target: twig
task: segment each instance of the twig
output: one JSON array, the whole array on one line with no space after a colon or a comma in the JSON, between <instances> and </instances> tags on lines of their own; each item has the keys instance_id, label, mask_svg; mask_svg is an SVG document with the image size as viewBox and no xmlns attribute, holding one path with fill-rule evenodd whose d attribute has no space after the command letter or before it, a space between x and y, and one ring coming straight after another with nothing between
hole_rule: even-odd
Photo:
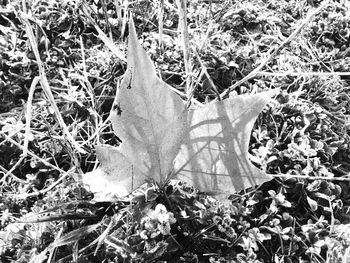
<instances>
[{"instance_id":1,"label":"twig","mask_svg":"<svg viewBox=\"0 0 350 263\"><path fill-rule=\"evenodd\" d=\"M108 123L111 119L111 115L112 111L110 111L110 113L108 117L106 119L102 124L99 123L96 128L94 133L91 135L89 135L89 138L85 140L82 144L82 145L86 145L87 144L91 141L97 137L96 141L99 141L100 132L106 128L107 128L108 124ZM110 108L113 109L113 108L114 107Z\"/></svg>"},{"instance_id":2,"label":"twig","mask_svg":"<svg viewBox=\"0 0 350 263\"><path fill-rule=\"evenodd\" d=\"M82 57L83 71L83 80L82 82L80 78L79 81L83 87L89 95L91 99L91 108L94 109L95 109L95 98L93 90L94 90L91 84L88 79L88 77L86 65L85 52L83 40L81 35L80 37L80 44Z\"/></svg>"},{"instance_id":3,"label":"twig","mask_svg":"<svg viewBox=\"0 0 350 263\"><path fill-rule=\"evenodd\" d=\"M288 77L286 76L296 77L319 76L350 76L350 72L275 72L277 73L271 72L267 72L262 71L255 73L258 75L264 76L279 77Z\"/></svg>"},{"instance_id":4,"label":"twig","mask_svg":"<svg viewBox=\"0 0 350 263\"><path fill-rule=\"evenodd\" d=\"M297 178L301 179L314 180L322 180L337 181L350 182L350 174L345 175L348 177L341 176L343 177L338 177L314 176L302 175L284 174L266 174L269 176L277 178L281 178L292 179Z\"/></svg>"},{"instance_id":5,"label":"twig","mask_svg":"<svg viewBox=\"0 0 350 263\"><path fill-rule=\"evenodd\" d=\"M17 176L10 172L2 166L0 164L0 169L4 174L5 176L8 172L14 180L20 183L25 184L26 182L26 181L22 179L17 177ZM0 181L1 182L3 181L3 177Z\"/></svg>"},{"instance_id":6,"label":"twig","mask_svg":"<svg viewBox=\"0 0 350 263\"><path fill-rule=\"evenodd\" d=\"M26 156L28 151L28 144L29 140L30 126L32 115L32 102L34 94L35 89L40 80L40 76L36 76L33 80L31 85L30 90L28 95L26 113L26 120L25 133L24 146L24 150L22 154L24 156Z\"/></svg>"},{"instance_id":7,"label":"twig","mask_svg":"<svg viewBox=\"0 0 350 263\"><path fill-rule=\"evenodd\" d=\"M47 188L46 188L34 193L17 195L12 195L10 196L15 196L19 198L26 198L32 196L34 196L48 192L54 188L56 186L65 178L72 173L73 168L67 172L63 170L58 167L53 165L35 154L28 150L27 153L30 156L36 159L52 169L56 170L62 174L62 176ZM11 138L8 137L5 139L19 148L23 151L24 151L24 147ZM1 130L0 133L4 135L4 134Z\"/></svg>"},{"instance_id":8,"label":"twig","mask_svg":"<svg viewBox=\"0 0 350 263\"><path fill-rule=\"evenodd\" d=\"M109 34L110 39L113 40L112 35L112 28L108 18L107 8L106 3L105 1L101 1L102 3L102 9L103 11L106 24L107 30Z\"/></svg>"},{"instance_id":9,"label":"twig","mask_svg":"<svg viewBox=\"0 0 350 263\"><path fill-rule=\"evenodd\" d=\"M82 58L83 74L85 79L88 79L86 64L85 53L84 49L84 45L83 40L81 35L79 36L80 48ZM60 74L63 75L64 77L64 74Z\"/></svg>"},{"instance_id":10,"label":"twig","mask_svg":"<svg viewBox=\"0 0 350 263\"><path fill-rule=\"evenodd\" d=\"M73 137L70 133L68 128L64 121L62 116L55 101L55 99L51 91L49 83L47 79L45 71L41 61L37 45L34 34L29 21L25 13L20 13L20 16L25 25L26 31L28 37L37 62L39 73L41 86L45 93L55 113L57 120L61 127L64 134L67 139L75 148L75 149L81 153L86 153L86 151L75 141Z\"/></svg>"},{"instance_id":11,"label":"twig","mask_svg":"<svg viewBox=\"0 0 350 263\"><path fill-rule=\"evenodd\" d=\"M106 228L101 234L98 238L97 240L98 240L94 253L95 257L97 255L98 251L104 242L105 238L109 235L111 231L116 224L121 221L123 215L121 214L116 214L116 215L112 217L109 223Z\"/></svg>"},{"instance_id":12,"label":"twig","mask_svg":"<svg viewBox=\"0 0 350 263\"><path fill-rule=\"evenodd\" d=\"M190 54L190 50L189 37L187 23L187 0L176 0L177 5L178 9L179 19L179 23L183 45L182 48L183 48L184 58L185 69L186 77L186 93L188 98L189 98L191 86L192 72L192 68Z\"/></svg>"},{"instance_id":13,"label":"twig","mask_svg":"<svg viewBox=\"0 0 350 263\"><path fill-rule=\"evenodd\" d=\"M35 89L36 86L40 80L40 77L36 76L33 80L30 89L27 100L26 115L25 136L24 139L23 150L20 158L11 168L1 179L0 182L4 182L9 175L13 176L13 171L19 166L27 155L28 153L28 148L30 129L30 125L32 114L32 104L33 96ZM20 178L15 177L18 179Z\"/></svg>"},{"instance_id":14,"label":"twig","mask_svg":"<svg viewBox=\"0 0 350 263\"><path fill-rule=\"evenodd\" d=\"M163 52L163 27L164 11L164 0L160 0L159 13L158 21L159 31L159 44L158 42L161 52Z\"/></svg>"},{"instance_id":15,"label":"twig","mask_svg":"<svg viewBox=\"0 0 350 263\"><path fill-rule=\"evenodd\" d=\"M1 179L0 182L1 183L5 182L5 181L10 174L14 179L18 181L17 179L21 179L16 176L14 176L13 171L21 164L25 157L23 156L21 156L19 160L13 165L12 165L11 169L7 171ZM6 170L6 169L2 167L2 170Z\"/></svg>"},{"instance_id":16,"label":"twig","mask_svg":"<svg viewBox=\"0 0 350 263\"><path fill-rule=\"evenodd\" d=\"M221 100L220 95L212 79L207 70L207 68L202 61L197 51L195 50L194 49L194 53L201 66L202 69L210 84L212 89L216 95L218 100ZM193 93L192 91L192 95L193 97Z\"/></svg>"},{"instance_id":17,"label":"twig","mask_svg":"<svg viewBox=\"0 0 350 263\"><path fill-rule=\"evenodd\" d=\"M125 31L127 26L128 16L128 12L129 14L128 10L129 2L130 1L126 0L124 2L123 0L124 11L122 19L122 24L121 35L121 39L125 38L124 37Z\"/></svg>"},{"instance_id":18,"label":"twig","mask_svg":"<svg viewBox=\"0 0 350 263\"><path fill-rule=\"evenodd\" d=\"M203 69L201 69L198 78L197 76L194 85L193 83L193 88L192 88L188 99L187 100L185 107L188 108L190 107L191 103L191 99L193 98L194 94L194 92L198 86L200 82L204 76L205 74Z\"/></svg>"},{"instance_id":19,"label":"twig","mask_svg":"<svg viewBox=\"0 0 350 263\"><path fill-rule=\"evenodd\" d=\"M329 71L332 71L330 67L326 65L323 60L319 58L319 54L318 53L316 48L316 50L312 50L312 47L310 42L308 40L305 44L305 42L302 42L303 44L302 48L304 49L310 54L311 58L315 60L316 62L316 63L320 64L324 67Z\"/></svg>"},{"instance_id":20,"label":"twig","mask_svg":"<svg viewBox=\"0 0 350 263\"><path fill-rule=\"evenodd\" d=\"M66 178L72 172L73 168L71 170L66 172L58 179L48 187L40 190L36 192L31 193L15 194L7 194L9 195L18 198L23 199L27 199L25 198L41 195L39 194L44 194L50 191L54 188Z\"/></svg>"},{"instance_id":21,"label":"twig","mask_svg":"<svg viewBox=\"0 0 350 263\"><path fill-rule=\"evenodd\" d=\"M11 168L1 179L0 181L1 183L4 182L9 175L12 175L14 170L18 168L17 167L21 164L25 157L26 156L21 156L20 158Z\"/></svg>"},{"instance_id":22,"label":"twig","mask_svg":"<svg viewBox=\"0 0 350 263\"><path fill-rule=\"evenodd\" d=\"M30 156L37 159L38 160L47 166L51 168L60 172L61 173L65 173L67 172L63 170L58 167L55 166L35 154L28 150L27 153ZM5 140L6 140L13 144L23 151L24 149L24 147L20 144L11 138L7 137L6 136L1 130L0 133L1 134L6 137Z\"/></svg>"},{"instance_id":23,"label":"twig","mask_svg":"<svg viewBox=\"0 0 350 263\"><path fill-rule=\"evenodd\" d=\"M315 10L307 16L305 20L300 24L296 30L275 49L276 48L272 48L266 53L268 53L268 57L257 67L246 76L242 79L238 81L234 84L229 87L223 92L222 92L220 96L222 100L223 99L227 97L231 91L238 87L247 81L257 76L258 72L261 72L264 67L286 46L291 40L295 38L298 33L302 30L304 26L310 22L316 14L317 14L324 8L329 4L329 0L327 0Z\"/></svg>"},{"instance_id":24,"label":"twig","mask_svg":"<svg viewBox=\"0 0 350 263\"><path fill-rule=\"evenodd\" d=\"M16 133L21 131L25 131L25 127L18 127L14 124L10 124L4 121L0 120L0 124L4 125L8 125L12 127L16 127L17 128ZM51 134L50 136L51 138L59 140L63 138L60 136ZM43 134L42 132L37 132L39 131L32 130L31 133L36 134L40 136L44 135ZM5 140L0 143L0 146L6 142L6 140ZM11 133L10 137L14 137L12 136L16 134Z\"/></svg>"},{"instance_id":25,"label":"twig","mask_svg":"<svg viewBox=\"0 0 350 263\"><path fill-rule=\"evenodd\" d=\"M42 216L32 215L27 218L26 217L22 217L22 219L18 220L17 223L38 223L56 221L76 220L83 219L95 219L99 216L95 215L81 214L76 213L78 214L64 214L52 215Z\"/></svg>"}]
</instances>

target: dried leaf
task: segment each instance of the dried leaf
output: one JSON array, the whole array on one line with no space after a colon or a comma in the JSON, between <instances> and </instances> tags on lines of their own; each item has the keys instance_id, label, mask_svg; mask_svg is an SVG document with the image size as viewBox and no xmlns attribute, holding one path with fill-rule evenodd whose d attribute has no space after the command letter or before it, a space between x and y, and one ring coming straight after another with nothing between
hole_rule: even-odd
<instances>
[{"instance_id":1,"label":"dried leaf","mask_svg":"<svg viewBox=\"0 0 350 263\"><path fill-rule=\"evenodd\" d=\"M248 153L248 146L252 127L258 115L270 98L273 92L268 92L252 95L238 96L222 101L212 103L198 109L186 110L183 102L177 94L170 90L169 86L158 78L151 60L138 42L133 22L130 21L128 51L128 67L116 99L116 108L112 113L111 118L114 130L122 142L118 148L102 146L97 147L97 154L102 167L84 176L83 180L96 195L94 199L105 200L115 196L123 196L150 180L162 185L170 179L179 179L189 183L200 190L207 192L222 193L232 193L261 183L271 179L250 163Z\"/></svg>"},{"instance_id":2,"label":"dried leaf","mask_svg":"<svg viewBox=\"0 0 350 263\"><path fill-rule=\"evenodd\" d=\"M111 117L113 128L118 136L123 141L120 147L114 148L102 146L97 148L97 155L101 163L101 168L85 175L83 179L84 183L90 186L91 190L96 193L95 199L110 199L113 195L120 196L125 196L125 192L130 192L140 186L148 179L163 184L173 169L173 162L179 150L184 135L186 124L186 113L185 106L180 97L170 90L166 83L158 78L152 62L138 41L132 19L129 32L128 55L128 65L127 70L117 94L116 105L116 110L112 112ZM108 192L114 188L111 196Z\"/></svg>"}]
</instances>

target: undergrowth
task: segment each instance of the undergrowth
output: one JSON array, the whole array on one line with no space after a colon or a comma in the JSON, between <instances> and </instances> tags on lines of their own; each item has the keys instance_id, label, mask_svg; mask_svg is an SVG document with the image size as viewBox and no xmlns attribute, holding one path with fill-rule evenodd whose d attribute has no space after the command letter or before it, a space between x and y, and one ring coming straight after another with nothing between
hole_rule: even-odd
<instances>
[{"instance_id":1,"label":"undergrowth","mask_svg":"<svg viewBox=\"0 0 350 263\"><path fill-rule=\"evenodd\" d=\"M231 95L257 92L279 87L282 91L265 109L256 123L250 141L251 161L267 173L275 175L273 180L255 188L246 190L220 201L180 182L173 182L166 186L146 185L119 202L94 202L92 193L81 182L81 176L98 166L93 146L102 143L117 146L120 141L114 136L109 118L116 92L126 68L126 62L106 47L100 38L96 26L117 44L121 55L126 53L127 21L133 16L139 37L156 65L160 77L174 88L185 99L185 67L178 29L178 9L175 1L55 1L14 1L0 1L0 252L1 262L273 262L350 262L350 234L349 221L350 197L349 178L350 50L350 7L348 1L266 1L262 0L240 1L187 1L187 19L191 50L191 85L195 88L194 97L203 104L212 101L229 89ZM50 88L35 78L44 72ZM311 19L308 13L319 9ZM280 51L270 57L274 50Z\"/></svg>"}]
</instances>

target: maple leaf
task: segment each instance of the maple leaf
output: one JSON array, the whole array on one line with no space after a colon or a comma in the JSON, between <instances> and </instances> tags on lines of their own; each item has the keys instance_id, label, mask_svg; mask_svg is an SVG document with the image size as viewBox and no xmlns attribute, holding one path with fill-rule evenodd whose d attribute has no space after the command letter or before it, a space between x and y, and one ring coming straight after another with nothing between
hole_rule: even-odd
<instances>
[{"instance_id":1,"label":"maple leaf","mask_svg":"<svg viewBox=\"0 0 350 263\"><path fill-rule=\"evenodd\" d=\"M248 156L248 147L251 130L257 117L270 98L273 92L266 92L253 95L237 96L221 101L212 103L196 109L187 110L184 103L179 96L172 91L168 85L157 77L154 65L138 41L133 22L130 19L129 28L128 53L127 69L120 87L116 96L116 108L111 114L111 119L114 131L122 141L120 147L102 146L96 146L97 155L101 164L99 168L83 176L83 182L88 185L95 194L95 199L104 201L113 199L113 196L124 196L137 188L147 181L152 181L162 186L171 179L177 179L187 182L202 191L220 193L232 193L267 181L271 179L250 163Z\"/></svg>"},{"instance_id":2,"label":"maple leaf","mask_svg":"<svg viewBox=\"0 0 350 263\"><path fill-rule=\"evenodd\" d=\"M186 130L187 114L184 103L178 95L171 91L167 84L158 78L153 64L138 41L133 23L130 19L129 32L127 70L116 96L116 110L111 113L111 119L114 130L123 143L117 148L102 146L97 147L97 155L101 164L100 168L84 176L83 181L96 195L98 200L109 199L113 195L122 196L143 184L148 178L163 185L173 169L173 162L180 148Z\"/></svg>"}]
</instances>

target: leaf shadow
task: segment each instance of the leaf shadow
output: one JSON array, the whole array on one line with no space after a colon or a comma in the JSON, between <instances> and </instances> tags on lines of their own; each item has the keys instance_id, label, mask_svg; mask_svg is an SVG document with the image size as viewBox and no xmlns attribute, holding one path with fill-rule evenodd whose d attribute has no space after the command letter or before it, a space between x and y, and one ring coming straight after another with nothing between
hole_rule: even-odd
<instances>
[{"instance_id":1,"label":"leaf shadow","mask_svg":"<svg viewBox=\"0 0 350 263\"><path fill-rule=\"evenodd\" d=\"M256 185L260 183L259 178L262 174L259 169L252 165L248 156L248 149L250 137L250 133L258 113L261 110L256 107L245 107L239 112L234 111L238 109L229 100L215 103L198 113L198 111L189 111L188 116L188 123L192 123L188 128L187 136L182 147L182 152L187 152L181 160L185 160L175 174L180 180L184 180L188 182L199 189L204 189L213 193L232 192L241 190ZM197 120L203 118L202 122Z\"/></svg>"}]
</instances>

